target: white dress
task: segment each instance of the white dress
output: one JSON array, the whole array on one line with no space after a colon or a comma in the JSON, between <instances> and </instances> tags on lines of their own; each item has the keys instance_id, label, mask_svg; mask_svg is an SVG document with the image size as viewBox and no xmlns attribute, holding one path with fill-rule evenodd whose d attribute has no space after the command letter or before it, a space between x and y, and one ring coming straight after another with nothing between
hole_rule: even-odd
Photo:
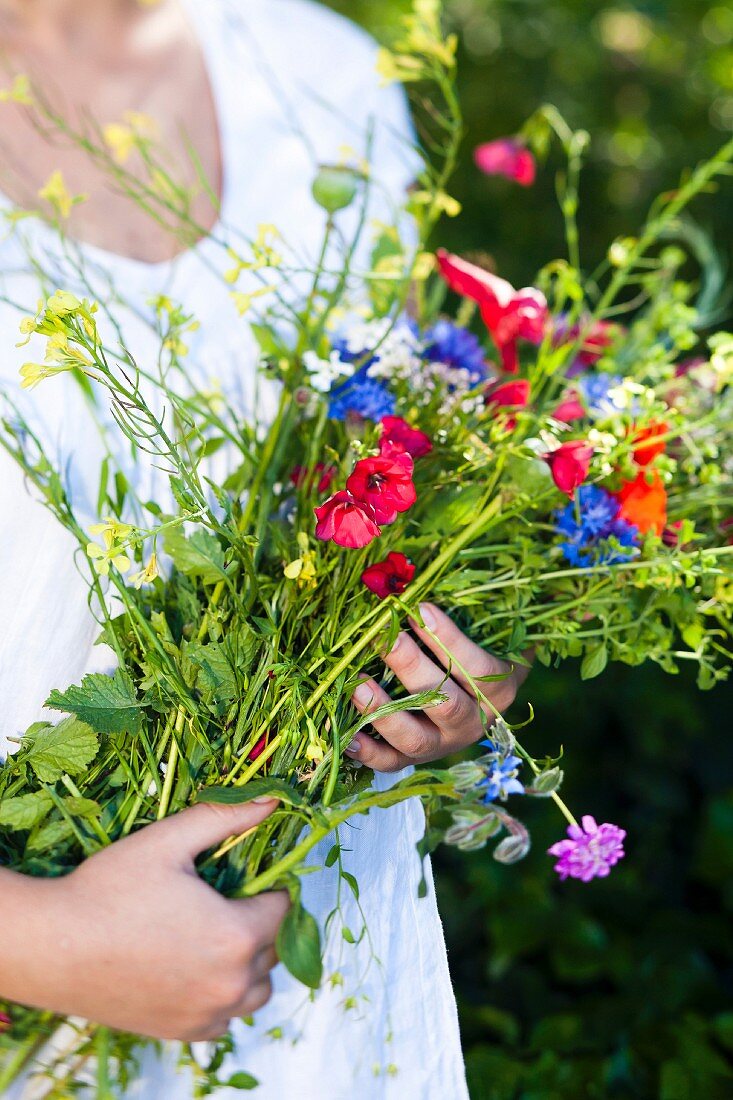
<instances>
[{"instance_id":1,"label":"white dress","mask_svg":"<svg viewBox=\"0 0 733 1100\"><path fill-rule=\"evenodd\" d=\"M414 848L424 826L421 805L412 802L356 820L342 835L346 868L357 876L371 945L351 946L334 936L328 944L325 973L333 977L310 1004L305 990L280 966L273 974L274 995L251 1027L235 1024L236 1049L219 1075L224 1080L239 1068L249 1070L261 1083L253 1095L265 1100L463 1100L467 1095L454 1000L432 883L425 899L416 897L421 868ZM276 223L286 239L312 254L319 242L323 217L309 194L315 163L334 161L344 143L360 150L370 119L377 122L373 156L379 181L371 214L378 218L390 196L399 200L414 171L407 111L401 92L377 87L374 42L352 25L308 0L185 0L207 59L221 133L224 173L221 222L252 237L260 223ZM68 685L99 664L99 650L92 648L97 630L86 604L86 588L75 569L70 538L29 494L11 460L0 449L0 749L38 717L50 689ZM202 325L191 341L190 366L197 380L216 378L245 417L261 410L254 376L252 339L210 263L222 264L213 241L207 240L172 262L148 264L117 257L93 246L82 249L86 264L95 271L101 300L115 284L144 314L151 293L164 292L193 310ZM74 384L60 377L19 398L46 445L61 463L68 460L76 508L93 520L101 452L100 437ZM142 1075L126 1094L139 1100L183 1100L193 1095L188 1073L175 1072L177 1052L171 1044L159 1059L147 1057ZM24 272L24 253L15 240L0 241L0 295L32 311L39 296L37 280ZM15 349L20 315L9 303L0 302L0 384L17 392L17 372L29 349ZM304 877L304 903L323 923L335 904L337 881L333 872L325 871ZM32 247L73 291L74 280L49 231L34 225L26 229ZM137 356L143 358L151 340L147 325L131 316L125 319L125 337ZM357 933L363 921L352 896L340 898L348 925ZM33 1097L33 1085L22 1081L9 1092L10 1100Z\"/></svg>"}]
</instances>

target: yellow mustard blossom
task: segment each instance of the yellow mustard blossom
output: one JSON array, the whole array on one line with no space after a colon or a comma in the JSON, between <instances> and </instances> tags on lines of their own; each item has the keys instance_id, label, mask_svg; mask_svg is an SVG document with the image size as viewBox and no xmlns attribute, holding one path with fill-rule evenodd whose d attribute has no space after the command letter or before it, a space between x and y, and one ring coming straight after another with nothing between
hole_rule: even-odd
<instances>
[{"instance_id":1,"label":"yellow mustard blossom","mask_svg":"<svg viewBox=\"0 0 733 1100\"><path fill-rule=\"evenodd\" d=\"M123 573L130 569L131 563L126 551L126 543L134 530L132 526L109 517L101 523L90 527L90 535L102 535L103 547L93 541L87 544L87 554L92 561L95 569L100 575L108 576L111 566Z\"/></svg>"},{"instance_id":2,"label":"yellow mustard blossom","mask_svg":"<svg viewBox=\"0 0 733 1100\"><path fill-rule=\"evenodd\" d=\"M38 192L38 197L47 202L62 219L68 218L74 206L86 200L87 196L82 194L73 196L68 190L61 170L54 170L44 186Z\"/></svg>"},{"instance_id":3,"label":"yellow mustard blossom","mask_svg":"<svg viewBox=\"0 0 733 1100\"><path fill-rule=\"evenodd\" d=\"M259 298L275 290L275 286L264 286L248 293L237 291L230 292L232 300L233 300L240 316L244 316L251 308L254 301Z\"/></svg>"},{"instance_id":4,"label":"yellow mustard blossom","mask_svg":"<svg viewBox=\"0 0 733 1100\"><path fill-rule=\"evenodd\" d=\"M34 106L34 100L32 94L30 81L27 75L23 74L18 74L15 78L10 88L0 90L0 102L12 102L26 106Z\"/></svg>"},{"instance_id":5,"label":"yellow mustard blossom","mask_svg":"<svg viewBox=\"0 0 733 1100\"><path fill-rule=\"evenodd\" d=\"M140 589L142 585L151 583L160 575L159 572L156 553L153 553L144 568L130 577L130 580L134 585L136 589Z\"/></svg>"},{"instance_id":6,"label":"yellow mustard blossom","mask_svg":"<svg viewBox=\"0 0 733 1100\"><path fill-rule=\"evenodd\" d=\"M287 579L296 581L299 588L315 588L317 583L317 572L315 562L315 554L309 548L309 541L307 533L298 531L297 538L300 556L285 566L283 572Z\"/></svg>"},{"instance_id":7,"label":"yellow mustard blossom","mask_svg":"<svg viewBox=\"0 0 733 1100\"><path fill-rule=\"evenodd\" d=\"M251 245L251 258L245 258L230 248L227 252L235 265L224 273L224 279L231 284L235 284L243 271L257 271L267 268L277 268L283 263L283 257L275 248L275 242L279 240L281 236L277 227L269 223L263 223L258 226L257 235Z\"/></svg>"},{"instance_id":8,"label":"yellow mustard blossom","mask_svg":"<svg viewBox=\"0 0 733 1100\"><path fill-rule=\"evenodd\" d=\"M105 143L111 153L114 160L121 165L125 163L137 145L137 138L134 130L130 127L121 123L110 123L103 127L102 135Z\"/></svg>"},{"instance_id":9,"label":"yellow mustard blossom","mask_svg":"<svg viewBox=\"0 0 733 1100\"><path fill-rule=\"evenodd\" d=\"M462 208L460 202L443 191L432 192L425 190L412 192L409 198L408 207L414 209L427 206L444 213L449 217L455 217L460 214Z\"/></svg>"}]
</instances>

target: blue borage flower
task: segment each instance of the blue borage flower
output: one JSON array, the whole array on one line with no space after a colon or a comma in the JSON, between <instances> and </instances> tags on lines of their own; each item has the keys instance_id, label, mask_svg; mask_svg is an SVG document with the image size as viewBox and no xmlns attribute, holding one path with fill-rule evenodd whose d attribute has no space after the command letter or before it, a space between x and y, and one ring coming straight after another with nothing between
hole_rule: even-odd
<instances>
[{"instance_id":1,"label":"blue borage flower","mask_svg":"<svg viewBox=\"0 0 733 1100\"><path fill-rule=\"evenodd\" d=\"M639 530L619 516L620 504L607 492L598 486L584 485L577 490L576 499L555 514L558 533L568 536L560 545L566 560L573 566L587 567L600 564L611 564L632 558L639 543Z\"/></svg>"},{"instance_id":2,"label":"blue borage flower","mask_svg":"<svg viewBox=\"0 0 733 1100\"><path fill-rule=\"evenodd\" d=\"M331 392L329 407L329 418L337 420L344 420L350 415L360 416L366 419L378 421L383 417L394 415L396 404L394 396L381 382L368 377L367 372L368 368L364 366L347 381Z\"/></svg>"},{"instance_id":3,"label":"blue borage flower","mask_svg":"<svg viewBox=\"0 0 733 1100\"><path fill-rule=\"evenodd\" d=\"M440 320L425 332L423 338L425 342L424 358L431 362L440 362L455 368L468 371L478 382L488 379L489 373L483 348L478 338L469 330L446 320Z\"/></svg>"},{"instance_id":4,"label":"blue borage flower","mask_svg":"<svg viewBox=\"0 0 733 1100\"><path fill-rule=\"evenodd\" d=\"M603 373L585 373L577 379L576 384L591 415L598 417L605 416L611 416L621 410L621 406L613 400L609 392L622 383L622 376Z\"/></svg>"},{"instance_id":5,"label":"blue borage flower","mask_svg":"<svg viewBox=\"0 0 733 1100\"><path fill-rule=\"evenodd\" d=\"M498 799L505 801L510 794L525 794L525 788L517 777L522 762L520 758L499 748L488 738L479 743L490 750L483 759L491 762L484 777L479 781L478 786L485 788L483 800L486 804Z\"/></svg>"}]
</instances>

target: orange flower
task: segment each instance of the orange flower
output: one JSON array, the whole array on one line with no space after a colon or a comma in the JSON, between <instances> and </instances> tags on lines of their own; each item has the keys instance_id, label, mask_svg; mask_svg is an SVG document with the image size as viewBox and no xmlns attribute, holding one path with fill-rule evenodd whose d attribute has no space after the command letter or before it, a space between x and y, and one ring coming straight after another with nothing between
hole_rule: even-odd
<instances>
[{"instance_id":1,"label":"orange flower","mask_svg":"<svg viewBox=\"0 0 733 1100\"><path fill-rule=\"evenodd\" d=\"M658 437L664 437L668 430L668 424L664 421L653 421L646 427L634 433L633 438L634 447L633 456L636 463L641 466L647 466L659 455L665 452L666 440Z\"/></svg>"},{"instance_id":2,"label":"orange flower","mask_svg":"<svg viewBox=\"0 0 733 1100\"><path fill-rule=\"evenodd\" d=\"M625 482L619 492L613 494L621 505L620 516L643 533L653 530L661 536L667 522L667 494L661 477L657 471L652 472L650 481L646 472L642 471L633 481Z\"/></svg>"}]
</instances>

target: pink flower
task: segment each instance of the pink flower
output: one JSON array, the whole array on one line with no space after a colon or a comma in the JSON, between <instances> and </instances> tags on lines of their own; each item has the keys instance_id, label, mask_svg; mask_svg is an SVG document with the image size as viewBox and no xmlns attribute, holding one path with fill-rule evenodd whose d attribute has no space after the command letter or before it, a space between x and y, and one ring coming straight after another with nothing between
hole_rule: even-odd
<instances>
[{"instance_id":1,"label":"pink flower","mask_svg":"<svg viewBox=\"0 0 733 1100\"><path fill-rule=\"evenodd\" d=\"M409 583L413 579L415 572L415 567L402 553L393 551L388 554L385 560L368 567L363 572L361 578L366 587L381 599L386 598L390 595L403 593Z\"/></svg>"},{"instance_id":2,"label":"pink flower","mask_svg":"<svg viewBox=\"0 0 733 1100\"><path fill-rule=\"evenodd\" d=\"M568 392L560 403L552 413L553 418L563 423L569 424L576 420L582 419L587 415L585 407L577 395L576 391L572 390Z\"/></svg>"},{"instance_id":3,"label":"pink flower","mask_svg":"<svg viewBox=\"0 0 733 1100\"><path fill-rule=\"evenodd\" d=\"M535 182L536 168L535 160L532 154L520 140L508 136L478 146L474 151L474 159L478 168L486 175L498 175L514 181L523 186L530 186Z\"/></svg>"},{"instance_id":4,"label":"pink flower","mask_svg":"<svg viewBox=\"0 0 733 1100\"><path fill-rule=\"evenodd\" d=\"M12 1025L12 1020L10 1016L4 1011L0 1011L0 1035L8 1030Z\"/></svg>"},{"instance_id":5,"label":"pink flower","mask_svg":"<svg viewBox=\"0 0 733 1100\"><path fill-rule=\"evenodd\" d=\"M374 511L369 504L356 500L349 492L339 491L332 496L322 505L314 509L318 522L316 528L316 537L324 541L332 541L339 545L350 548L361 548L367 545L382 533L375 519Z\"/></svg>"},{"instance_id":6,"label":"pink flower","mask_svg":"<svg viewBox=\"0 0 733 1100\"><path fill-rule=\"evenodd\" d=\"M587 815L582 818L582 827L578 825L570 825L567 831L568 839L557 842L548 849L548 854L558 858L554 868L563 881L569 877L587 882L596 877L606 877L610 873L610 869L625 856L623 842L626 836L626 831L613 824L605 823L598 826L593 816Z\"/></svg>"},{"instance_id":7,"label":"pink flower","mask_svg":"<svg viewBox=\"0 0 733 1100\"><path fill-rule=\"evenodd\" d=\"M386 416L381 419L382 434L380 440L380 450L383 455L390 446L400 448L409 454L414 460L427 455L432 449L433 445L429 437L421 431L410 426L404 419L394 416Z\"/></svg>"},{"instance_id":8,"label":"pink flower","mask_svg":"<svg viewBox=\"0 0 733 1100\"><path fill-rule=\"evenodd\" d=\"M409 454L401 450L388 455L381 455L360 460L356 464L346 483L348 491L359 502L363 502L371 509L378 524L391 524L399 513L406 511L416 502L416 492L412 479L414 464Z\"/></svg>"},{"instance_id":9,"label":"pink flower","mask_svg":"<svg viewBox=\"0 0 733 1100\"><path fill-rule=\"evenodd\" d=\"M538 345L543 340L548 318L547 304L544 295L534 288L525 288L518 291L508 282L479 267L441 249L436 253L441 274L453 291L478 303L482 318L500 353L504 370L516 374L519 365L517 345L519 338Z\"/></svg>"},{"instance_id":10,"label":"pink flower","mask_svg":"<svg viewBox=\"0 0 733 1100\"><path fill-rule=\"evenodd\" d=\"M578 374L587 367L596 363L603 355L621 329L619 325L601 320L590 321L585 319L569 327L563 318L556 318L552 344L556 347L575 343L582 335L582 344L568 372L569 377Z\"/></svg>"},{"instance_id":11,"label":"pink flower","mask_svg":"<svg viewBox=\"0 0 733 1100\"><path fill-rule=\"evenodd\" d=\"M584 481L588 474L593 454L593 448L587 443L581 440L565 442L556 449L541 456L547 463L556 486L572 500L576 490Z\"/></svg>"}]
</instances>

